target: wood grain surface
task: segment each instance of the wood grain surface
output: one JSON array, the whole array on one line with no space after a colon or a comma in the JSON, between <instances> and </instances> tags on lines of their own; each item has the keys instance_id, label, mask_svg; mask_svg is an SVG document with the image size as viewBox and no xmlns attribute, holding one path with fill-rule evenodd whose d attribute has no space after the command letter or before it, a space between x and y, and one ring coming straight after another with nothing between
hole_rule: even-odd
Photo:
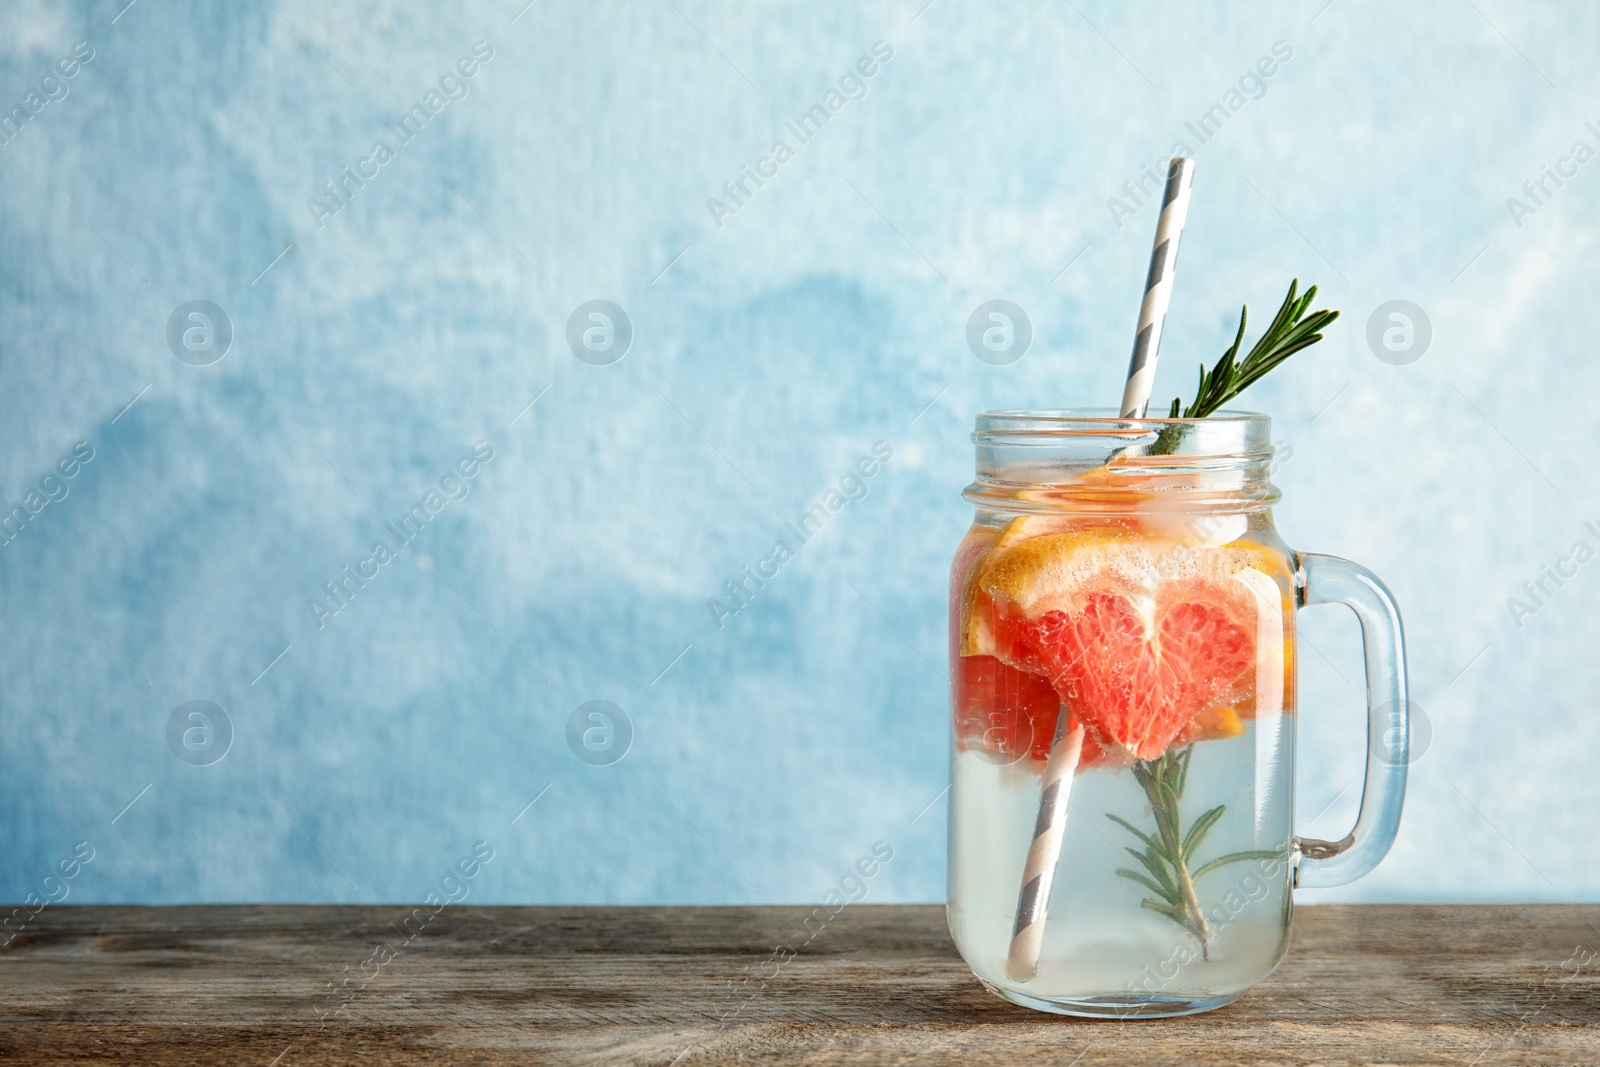
<instances>
[{"instance_id":1,"label":"wood grain surface","mask_svg":"<svg viewBox=\"0 0 1600 1067\"><path fill-rule=\"evenodd\" d=\"M794 1063L1149 1064L1600 1064L1600 906L1319 906L1298 909L1290 956L1274 975L1228 1008L1186 1019L1131 1022L1076 1020L1027 1011L992 996L968 973L948 938L941 906L848 906L781 968L773 949L801 945L803 908L444 907L438 914L403 906L45 907L0 952L0 1062L142 1064L650 1064Z\"/></svg>"}]
</instances>

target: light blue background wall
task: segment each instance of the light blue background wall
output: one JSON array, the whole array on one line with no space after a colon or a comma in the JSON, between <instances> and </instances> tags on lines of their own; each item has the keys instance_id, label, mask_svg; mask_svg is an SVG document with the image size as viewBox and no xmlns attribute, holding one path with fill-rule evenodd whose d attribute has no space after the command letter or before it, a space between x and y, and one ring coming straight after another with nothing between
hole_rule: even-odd
<instances>
[{"instance_id":1,"label":"light blue background wall","mask_svg":"<svg viewBox=\"0 0 1600 1067\"><path fill-rule=\"evenodd\" d=\"M1593 284L1600 261L1600 163L1589 163L1519 226L1505 202L1600 124L1599 13L1581 5L1325 2L1274 4L793 3L457 4L91 2L0 8L0 103L11 109L78 40L95 56L0 152L0 497L16 503L80 440L95 456L0 554L0 894L20 899L80 840L97 850L71 887L80 901L387 900L420 898L478 838L496 847L474 899L645 903L815 901L879 838L896 849L869 899L940 900L944 880L945 693L945 567L967 520L971 416L983 407L1113 403L1119 394L1154 217L1148 207L1116 226L1106 203L1281 40L1293 55L1197 154L1199 171L1157 395L1191 391L1194 364L1222 350L1242 300L1264 316L1297 274L1347 313L1327 342L1249 396L1288 447L1279 524L1292 544L1363 560L1387 578L1408 615L1415 697L1432 722L1395 852L1345 899L1600 898L1593 834L1598 562L1517 627L1505 602L1599 520ZM1355 624L1328 609L1306 617L1301 832L1339 837L1352 820L1362 757ZM707 603L878 440L895 450L884 470L748 606L719 630ZM325 629L306 603L480 440L495 458ZM306 201L374 144L479 39L495 57L343 210L316 223ZM894 56L795 158L719 227L706 204L881 39ZM994 297L1022 305L1036 337L1015 365L980 363L963 339L968 315ZM230 351L211 367L179 361L164 338L173 309L195 298L220 304L235 329ZM1363 336L1371 311L1392 298L1414 300L1432 320L1432 346L1406 367L1377 360ZM635 736L621 763L589 767L567 747L567 717L592 698L625 708ZM574 307L601 297L625 308L635 335L620 363L577 361L563 336ZM167 721L188 700L218 703L236 734L220 763L190 767L168 750Z\"/></svg>"}]
</instances>

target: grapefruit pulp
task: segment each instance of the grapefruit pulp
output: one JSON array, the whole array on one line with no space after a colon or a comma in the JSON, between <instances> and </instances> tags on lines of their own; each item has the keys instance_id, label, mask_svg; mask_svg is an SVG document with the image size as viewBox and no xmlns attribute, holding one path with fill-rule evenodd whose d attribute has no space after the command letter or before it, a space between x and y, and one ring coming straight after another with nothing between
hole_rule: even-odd
<instances>
[{"instance_id":1,"label":"grapefruit pulp","mask_svg":"<svg viewBox=\"0 0 1600 1067\"><path fill-rule=\"evenodd\" d=\"M997 763L1008 764L1026 758L1039 763L1049 757L1062 701L1049 680L1039 675L1020 671L991 656L963 656L954 660L955 730L963 746L986 751ZM1091 738L1085 737L1078 764L1081 769L1095 765L1104 758L1104 752Z\"/></svg>"},{"instance_id":2,"label":"grapefruit pulp","mask_svg":"<svg viewBox=\"0 0 1600 1067\"><path fill-rule=\"evenodd\" d=\"M1031 694L1024 700L1001 701L1020 732L1024 717L1033 731L1029 753L1040 759L1048 752L1054 724L1038 681L1045 682L1099 746L1123 758L1158 759L1171 745L1241 733L1240 714L1251 712L1258 654L1282 655L1283 648L1257 649L1258 614L1287 610L1282 603L1262 601L1254 586L1235 577L1248 568L1273 573L1287 569L1277 556L1247 542L1217 547L1135 533L1125 527L1102 525L1015 539L997 537L982 558L974 560L962 599L961 660L986 657L1035 682L1007 681L1015 692ZM1052 732L1037 736L1047 716ZM969 699L983 700L978 685Z\"/></svg>"}]
</instances>

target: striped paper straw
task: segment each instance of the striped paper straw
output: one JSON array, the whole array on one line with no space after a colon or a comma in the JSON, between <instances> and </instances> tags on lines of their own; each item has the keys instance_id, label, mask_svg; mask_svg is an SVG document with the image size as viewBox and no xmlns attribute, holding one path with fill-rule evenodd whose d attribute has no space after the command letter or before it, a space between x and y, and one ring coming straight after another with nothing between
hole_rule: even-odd
<instances>
[{"instance_id":1,"label":"striped paper straw","mask_svg":"<svg viewBox=\"0 0 1600 1067\"><path fill-rule=\"evenodd\" d=\"M1049 899L1066 824L1071 786L1080 756L1084 731L1081 725L1067 731L1068 711L1063 705L1058 714L1057 728L1043 775L1041 797L1034 838L1028 853L1023 873L1013 937L1008 954L1007 973L1014 981L1025 982L1035 977L1044 932Z\"/></svg>"},{"instance_id":2,"label":"striped paper straw","mask_svg":"<svg viewBox=\"0 0 1600 1067\"><path fill-rule=\"evenodd\" d=\"M1147 412L1155 373L1164 319L1170 304L1172 283L1180 238L1189 206L1194 164L1192 158L1174 157L1170 162L1163 203L1157 226L1155 239L1121 411L1121 418L1144 418Z\"/></svg>"}]
</instances>

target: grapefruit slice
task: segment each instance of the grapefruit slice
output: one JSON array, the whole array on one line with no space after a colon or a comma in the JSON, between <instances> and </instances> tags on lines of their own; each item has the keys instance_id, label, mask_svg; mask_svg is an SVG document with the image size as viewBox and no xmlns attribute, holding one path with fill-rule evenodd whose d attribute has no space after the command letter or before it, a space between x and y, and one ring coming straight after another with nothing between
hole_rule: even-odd
<instances>
[{"instance_id":1,"label":"grapefruit slice","mask_svg":"<svg viewBox=\"0 0 1600 1067\"><path fill-rule=\"evenodd\" d=\"M1258 612L1283 610L1282 604L1262 603L1254 585L1234 577L1245 569L1267 569L1276 556L1248 543L1217 547L1133 534L1125 529L1102 527L1028 537L1004 547L998 539L974 570L964 642L1022 673L1043 676L1101 746L1139 759L1156 760L1180 737L1225 736L1239 718L1194 722L1201 714L1249 704L1256 675ZM1278 656L1281 648L1260 650Z\"/></svg>"}]
</instances>

